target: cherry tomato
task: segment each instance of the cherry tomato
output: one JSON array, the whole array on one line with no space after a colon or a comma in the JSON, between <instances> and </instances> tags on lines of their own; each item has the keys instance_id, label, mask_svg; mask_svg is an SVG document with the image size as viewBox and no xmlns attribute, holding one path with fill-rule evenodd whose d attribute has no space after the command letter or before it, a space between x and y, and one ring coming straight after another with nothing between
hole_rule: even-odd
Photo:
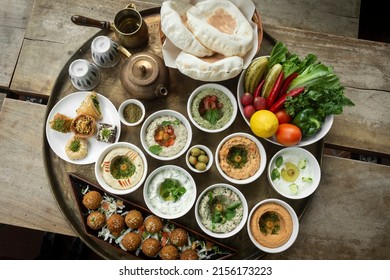
<instances>
[{"instance_id":1,"label":"cherry tomato","mask_svg":"<svg viewBox=\"0 0 390 280\"><path fill-rule=\"evenodd\" d=\"M288 115L286 111L284 110L286 109L282 109L278 110L275 114L277 117L279 121L279 124L288 123L290 123L292 118L290 115Z\"/></svg>"},{"instance_id":2,"label":"cherry tomato","mask_svg":"<svg viewBox=\"0 0 390 280\"><path fill-rule=\"evenodd\" d=\"M287 123L283 123L285 124L280 124L277 131L275 135L277 142L285 146L292 146L296 145L300 142L302 138L302 134L300 128L295 125Z\"/></svg>"}]
</instances>

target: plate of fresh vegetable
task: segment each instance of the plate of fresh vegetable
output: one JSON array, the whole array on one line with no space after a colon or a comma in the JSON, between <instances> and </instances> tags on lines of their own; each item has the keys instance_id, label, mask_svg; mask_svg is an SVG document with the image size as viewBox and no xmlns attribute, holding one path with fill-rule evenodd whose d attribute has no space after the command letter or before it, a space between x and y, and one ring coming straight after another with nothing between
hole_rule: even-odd
<instances>
[{"instance_id":1,"label":"plate of fresh vegetable","mask_svg":"<svg viewBox=\"0 0 390 280\"><path fill-rule=\"evenodd\" d=\"M354 106L353 102L344 94L344 89L332 67L321 63L315 54L309 54L303 59L299 58L297 54L291 53L283 42L277 42L273 48L269 56L262 56L254 58L248 68L243 71L240 76L237 89L238 106L241 114L256 136L261 137L275 144L283 146L306 146L316 142L324 137L330 129L333 123L334 115L341 114L344 106Z\"/></svg>"}]
</instances>

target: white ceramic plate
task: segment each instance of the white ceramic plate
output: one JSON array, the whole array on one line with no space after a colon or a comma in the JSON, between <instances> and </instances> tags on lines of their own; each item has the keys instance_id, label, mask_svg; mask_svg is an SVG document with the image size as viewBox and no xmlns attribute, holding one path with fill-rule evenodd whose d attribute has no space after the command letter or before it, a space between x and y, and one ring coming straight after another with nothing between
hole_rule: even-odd
<instances>
[{"instance_id":1,"label":"white ceramic plate","mask_svg":"<svg viewBox=\"0 0 390 280\"><path fill-rule=\"evenodd\" d=\"M248 184L254 181L259 178L264 171L266 166L267 160L267 156L264 147L258 139L254 136L246 133L242 133L238 132L227 136L221 141L217 147L215 154L215 161L217 169L219 172L225 179L234 184L238 184L242 185L244 184ZM260 164L259 168L254 175L248 178L244 179L235 179L227 175L222 169L219 162L219 153L221 148L225 143L225 142L229 140L234 137L242 137L246 138L250 140L256 144L259 151L260 157Z\"/></svg>"},{"instance_id":2,"label":"white ceramic plate","mask_svg":"<svg viewBox=\"0 0 390 280\"><path fill-rule=\"evenodd\" d=\"M244 195L235 187L231 185L223 183L217 183L206 188L199 196L196 201L195 208L195 214L196 220L199 226L204 232L210 236L217 238L227 238L233 236L239 232L244 226L247 220L248 214L248 205ZM224 233L213 232L207 228L203 223L200 216L199 211L200 204L203 197L208 194L208 192L212 190L217 187L221 187L226 188L232 191L237 194L240 199L242 203L243 209L243 215L241 220L234 229L228 232Z\"/></svg>"},{"instance_id":3,"label":"white ceramic plate","mask_svg":"<svg viewBox=\"0 0 390 280\"><path fill-rule=\"evenodd\" d=\"M140 137L141 143L144 149L148 154L154 158L165 161L176 159L185 153L189 147L191 143L192 139L192 129L190 124L188 120L180 113L176 111L167 109L163 110L157 111L152 114L146 119L142 125L140 133ZM173 117L179 120L185 127L187 131L187 138L183 148L178 151L174 154L167 156L158 155L153 153L149 150L149 146L146 140L149 125L151 125L155 120L165 116Z\"/></svg>"},{"instance_id":4,"label":"white ceramic plate","mask_svg":"<svg viewBox=\"0 0 390 280\"><path fill-rule=\"evenodd\" d=\"M143 192L144 199L147 206L155 215L165 219L175 219L183 216L191 209L195 202L197 193L196 188L196 184L192 176L184 169L178 166L172 165L164 165L154 170L147 178L144 185ZM163 183L165 179L176 179L186 188L186 192L176 202L170 201L165 201L161 198L159 193L160 189L160 184ZM153 187L152 183L157 185Z\"/></svg>"},{"instance_id":5,"label":"white ceramic plate","mask_svg":"<svg viewBox=\"0 0 390 280\"><path fill-rule=\"evenodd\" d=\"M325 119L320 130L316 133L313 135L309 137L303 137L301 141L297 146L301 147L309 145L314 143L318 141L324 137L329 131L332 126L334 118L334 115L328 115ZM237 88L237 96L238 108L243 118L249 127L250 124L249 121L244 115L243 106L240 101L242 96L245 92L244 91L244 79L247 68L246 70L243 70L239 78L239 80ZM265 140L277 145L281 146L285 146L277 142L275 136L273 136L269 138L264 138Z\"/></svg>"},{"instance_id":6,"label":"white ceramic plate","mask_svg":"<svg viewBox=\"0 0 390 280\"><path fill-rule=\"evenodd\" d=\"M95 135L87 139L88 145L88 153L85 158L78 160L73 160L69 159L65 152L65 144L73 135L73 133L64 133L58 132L50 128L50 122L54 117L56 113L60 113L72 118L76 117L76 110L85 98L91 91L79 91L66 96L59 101L51 110L46 121L46 136L51 148L59 157L68 162L75 164L83 165L96 162L97 159L102 150L107 147L109 143L98 141ZM110 100L100 94L97 93L100 104L101 111L103 116L102 120L97 121L97 123L105 123L117 126L117 130L116 138L115 142L117 142L119 138L121 130L121 124L117 110Z\"/></svg>"},{"instance_id":7,"label":"white ceramic plate","mask_svg":"<svg viewBox=\"0 0 390 280\"><path fill-rule=\"evenodd\" d=\"M295 241L298 235L299 231L299 220L293 208L287 203L282 200L270 198L271 199L266 199L256 204L249 213L247 225L247 231L250 238L254 245L258 248L264 252L271 253L279 253L288 249ZM276 203L284 207L289 213L292 219L293 227L292 233L288 241L279 247L273 248L266 247L260 244L254 237L251 230L250 223L252 216L256 210L258 208L262 205L269 203Z\"/></svg>"},{"instance_id":8,"label":"white ceramic plate","mask_svg":"<svg viewBox=\"0 0 390 280\"><path fill-rule=\"evenodd\" d=\"M139 188L143 183L145 181L148 169L148 166L146 158L142 150L133 144L126 142L118 142L113 144L112 144L105 147L98 156L95 165L95 175L98 182L105 190L113 194L122 195L128 194L133 192ZM102 170L101 166L104 159L109 152L118 148L127 148L131 149L137 153L142 159L144 167L142 175L140 181L131 188L127 189L120 189L114 188L107 184L103 177Z\"/></svg>"},{"instance_id":9,"label":"white ceramic plate","mask_svg":"<svg viewBox=\"0 0 390 280\"><path fill-rule=\"evenodd\" d=\"M200 86L193 91L188 99L187 106L187 113L193 125L197 127L199 129L206 132L213 133L217 133L222 131L230 127L236 118L238 109L237 108L237 104L234 96L232 92L227 88L219 84L213 83L208 83ZM198 95L196 94L206 89L215 89L220 91L229 98L230 102L232 105L232 111L230 117L230 118L223 127L212 129L208 129L204 127L196 121L195 120L192 115L191 110L194 98Z\"/></svg>"},{"instance_id":10,"label":"white ceramic plate","mask_svg":"<svg viewBox=\"0 0 390 280\"><path fill-rule=\"evenodd\" d=\"M318 162L314 155L308 151L302 148L296 147L289 147L280 150L273 156L269 163L267 175L268 175L268 180L272 187L281 195L287 198L292 199L301 199L307 197L315 192L320 182L321 176L321 170ZM297 166L300 171L300 174L295 182L287 182L281 177L272 181L271 176L272 170L276 168L280 171L284 165L285 162L291 162ZM283 163L281 167L277 168L275 164L276 160L281 155L283 159ZM300 159L305 159L307 162L306 167L302 169L298 167ZM293 183L298 186L296 193L292 193L289 186ZM301 177L308 177L312 178L312 182L305 182Z\"/></svg>"}]
</instances>

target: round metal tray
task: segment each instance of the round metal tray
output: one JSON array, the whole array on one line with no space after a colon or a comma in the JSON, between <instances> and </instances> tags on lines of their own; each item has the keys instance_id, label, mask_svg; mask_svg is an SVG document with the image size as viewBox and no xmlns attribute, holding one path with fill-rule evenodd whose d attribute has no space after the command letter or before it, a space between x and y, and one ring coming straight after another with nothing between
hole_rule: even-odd
<instances>
[{"instance_id":1,"label":"round metal tray","mask_svg":"<svg viewBox=\"0 0 390 280\"><path fill-rule=\"evenodd\" d=\"M51 189L58 204L66 219L80 238L84 242L101 257L108 259L130 259L130 255L124 251L113 249L111 245L91 237L85 230L84 222L79 214L79 210L69 178L69 173L74 173L88 181L98 184L94 174L94 164L82 165L75 165L67 162L58 157L51 149L44 135L45 142L43 147L45 168ZM153 100L143 101L146 108L146 117L157 110L166 109L176 110L187 117L186 106L190 93L204 82L194 80L181 74L177 69L169 69L170 75L169 94L165 97L159 97ZM284 200L292 206L301 219L310 201L310 197L299 200L290 200L280 197L269 184L265 171L257 180L250 184L237 186L246 198L250 209L260 201L269 198L279 198ZM94 90L110 99L116 108L125 100L132 97L124 89L120 82L120 68L126 58L124 57L117 66L107 69L100 69L102 75L100 83ZM73 59L84 58L92 61L90 47L93 37L78 50L60 72L47 105L46 118L53 107L60 99L71 93L77 91L72 85L68 76L68 68ZM192 144L206 144L214 152L218 144L223 138L235 132L252 132L239 113L233 124L226 130L217 134L209 134L194 128ZM234 259L255 259L260 258L265 254L253 245L249 237L245 226L239 233L230 238L218 240L222 243L239 250ZM131 51L150 51L161 56L161 42L159 25L160 19L158 7L141 11L149 29L149 41L148 46L142 49ZM225 181L223 177L219 174L214 164L207 174L201 174L191 173L197 184L197 190L200 194L205 188L213 184ZM131 127L126 127L122 125L122 129L119 141L127 141L141 147L139 135L141 126ZM197 232L202 233L196 222L193 208L183 217L174 221ZM268 55L276 42L265 31L258 55ZM321 165L323 150L323 144L322 140L305 148L314 154ZM141 206L146 207L143 199L142 188L124 197L126 199ZM281 147L261 139L267 153L268 161ZM147 156L149 168L148 174L158 167L167 163L159 161ZM219 83L229 88L232 92L236 92L238 77ZM184 155L177 159L169 162L187 169ZM100 32L98 35L114 36L113 34Z\"/></svg>"}]
</instances>

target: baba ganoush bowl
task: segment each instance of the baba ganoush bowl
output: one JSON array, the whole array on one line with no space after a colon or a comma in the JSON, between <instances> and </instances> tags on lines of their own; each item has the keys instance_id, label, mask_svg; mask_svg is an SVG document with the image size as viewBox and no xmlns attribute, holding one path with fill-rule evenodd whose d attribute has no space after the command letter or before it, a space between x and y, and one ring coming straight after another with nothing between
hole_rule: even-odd
<instances>
[{"instance_id":1,"label":"baba ganoush bowl","mask_svg":"<svg viewBox=\"0 0 390 280\"><path fill-rule=\"evenodd\" d=\"M98 182L106 191L113 194L122 195L132 193L140 187L146 178L148 166L146 158L143 152L136 146L130 143L124 142L117 142L106 147L99 156L95 164L95 175Z\"/></svg>"},{"instance_id":2,"label":"baba ganoush bowl","mask_svg":"<svg viewBox=\"0 0 390 280\"><path fill-rule=\"evenodd\" d=\"M289 148L284 148L277 152L271 159L268 166L268 180L272 187L281 195L290 199L301 199L307 197L315 192L320 182L321 176L321 170L317 159L308 151L302 148L296 147L287 147Z\"/></svg>"},{"instance_id":3,"label":"baba ganoush bowl","mask_svg":"<svg viewBox=\"0 0 390 280\"><path fill-rule=\"evenodd\" d=\"M190 119L194 126L203 131L210 133L218 133L228 128L234 121L236 117L238 109L237 108L237 104L234 96L229 89L221 85L213 83L208 83L200 86L193 91L190 96L187 103L187 112Z\"/></svg>"},{"instance_id":4,"label":"baba ganoush bowl","mask_svg":"<svg viewBox=\"0 0 390 280\"><path fill-rule=\"evenodd\" d=\"M250 238L254 245L261 250L267 253L278 253L286 250L294 243L298 235L299 229L299 220L293 208L287 203L282 200L270 198L271 199L266 199L256 204L249 213L247 225L247 231Z\"/></svg>"},{"instance_id":5,"label":"baba ganoush bowl","mask_svg":"<svg viewBox=\"0 0 390 280\"><path fill-rule=\"evenodd\" d=\"M172 165L165 165L154 170L147 178L144 185L143 193L145 202L148 208L156 215L165 219L176 219L186 214L191 209L195 202L197 192L195 182L191 175L184 169L178 166Z\"/></svg>"},{"instance_id":6,"label":"baba ganoush bowl","mask_svg":"<svg viewBox=\"0 0 390 280\"><path fill-rule=\"evenodd\" d=\"M223 183L217 183L206 188L199 196L195 205L195 214L196 220L200 228L207 234L213 237L220 238L228 238L238 233L244 226L246 222L248 214L248 204L243 194L238 189L231 185Z\"/></svg>"},{"instance_id":7,"label":"baba ganoush bowl","mask_svg":"<svg viewBox=\"0 0 390 280\"><path fill-rule=\"evenodd\" d=\"M265 170L267 159L265 148L257 138L247 133L242 133L238 132L227 136L218 144L215 154L215 161L217 169L219 172L225 179L234 184L247 184L256 180Z\"/></svg>"},{"instance_id":8,"label":"baba ganoush bowl","mask_svg":"<svg viewBox=\"0 0 390 280\"><path fill-rule=\"evenodd\" d=\"M190 146L192 139L192 129L188 120L179 112L172 110L160 110L150 115L144 122L141 128L140 135L141 144L147 153L151 156L157 159L166 161L175 159L184 154Z\"/></svg>"}]
</instances>

